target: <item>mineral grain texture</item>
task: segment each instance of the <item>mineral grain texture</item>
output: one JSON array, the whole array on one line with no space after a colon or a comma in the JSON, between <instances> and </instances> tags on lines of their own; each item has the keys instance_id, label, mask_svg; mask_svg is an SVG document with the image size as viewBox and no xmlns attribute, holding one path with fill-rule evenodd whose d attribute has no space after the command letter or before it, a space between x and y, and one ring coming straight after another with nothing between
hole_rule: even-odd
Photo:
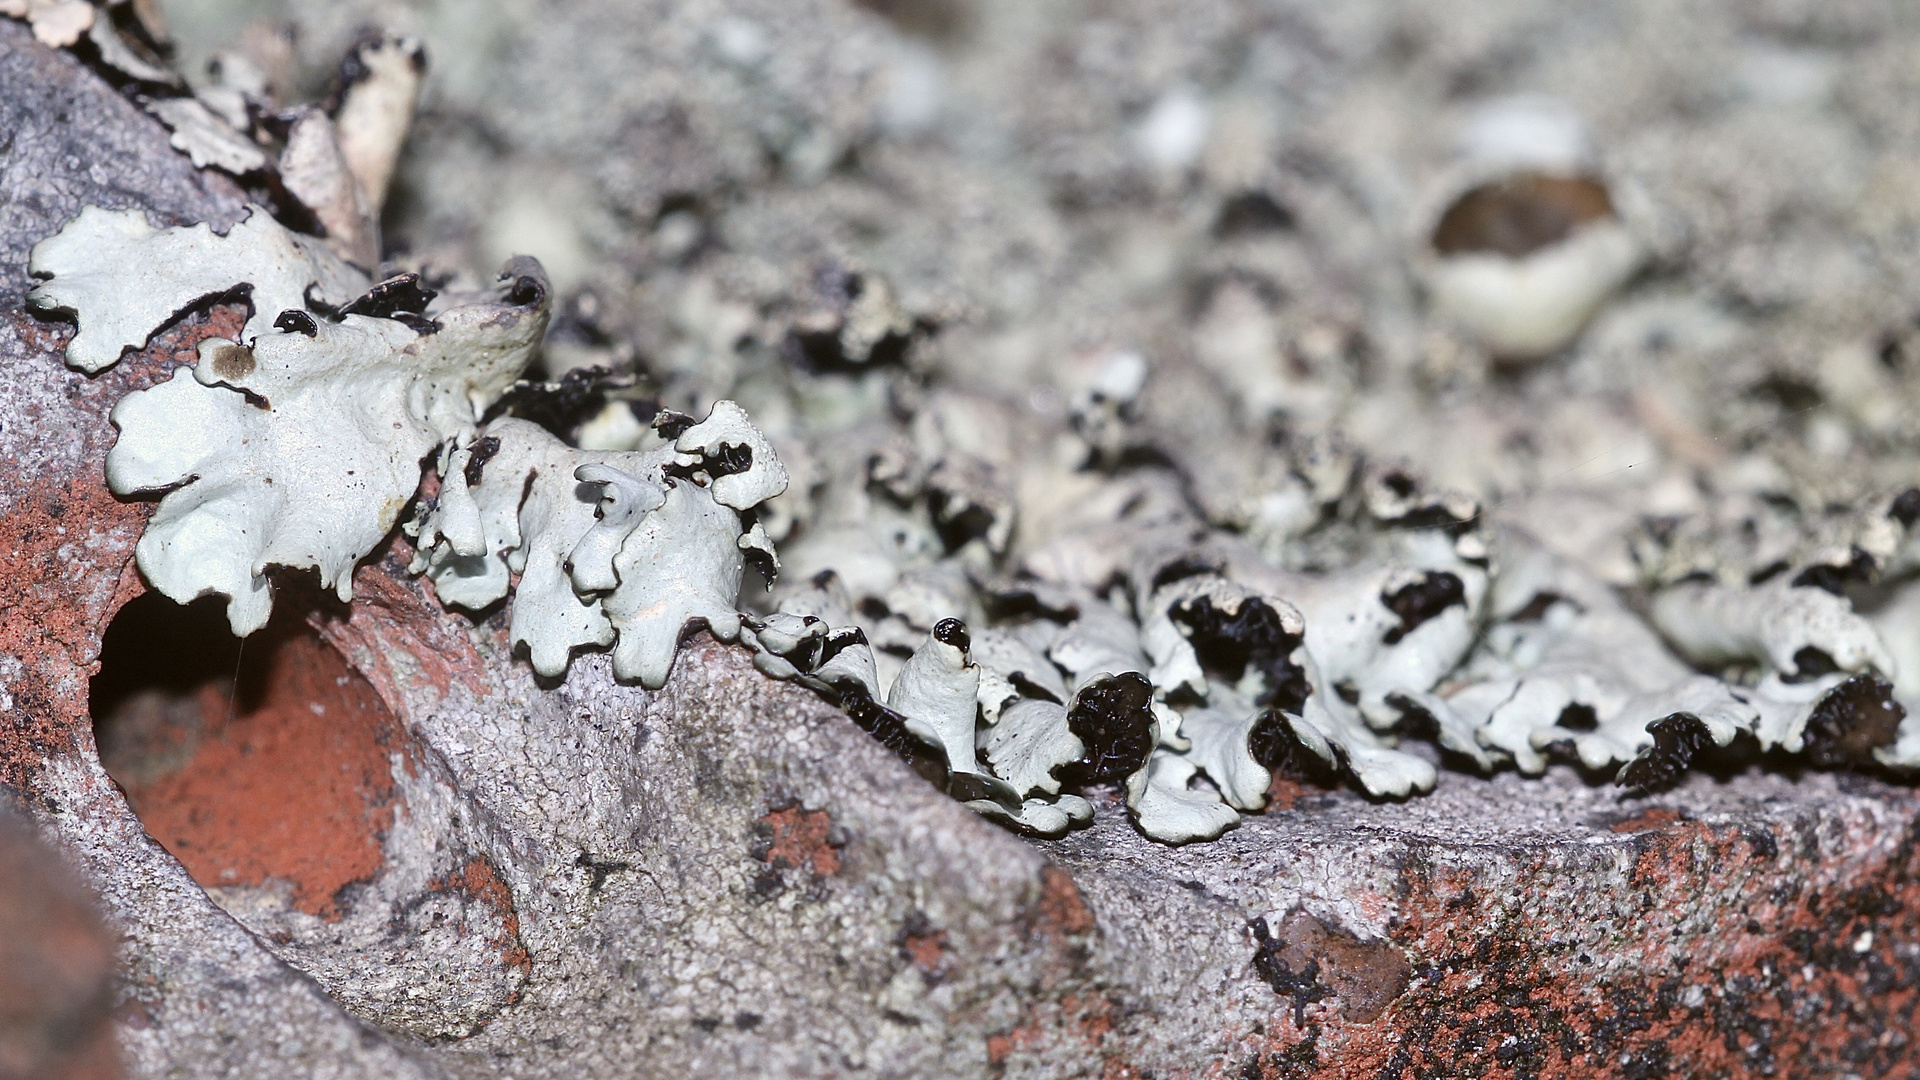
<instances>
[{"instance_id":1,"label":"mineral grain texture","mask_svg":"<svg viewBox=\"0 0 1920 1080\"><path fill-rule=\"evenodd\" d=\"M406 550L389 550L359 571L350 608L285 585L303 615L248 644L265 676L307 698L305 718L270 691L242 718L203 704L202 744L136 798L201 792L207 814L174 805L151 826L183 850L171 854L145 829L96 749L88 681L100 665L109 624L144 591L132 566L133 543L152 504L115 500L105 489L106 411L121 394L164 377L245 315L234 304L187 313L119 367L93 379L59 361L70 328L18 309L30 244L55 231L85 204L146 208L157 220L231 222L242 195L167 149L167 132L66 57L0 19L0 782L95 892L121 944L115 1017L126 1072L132 1076L661 1077L1871 1076L1903 1072L1920 1007L1920 886L1912 879L1920 797L1869 779L1755 773L1696 778L1655 800L1624 800L1561 769L1535 780L1446 776L1433 796L1404 805L1282 783L1275 808L1213 844L1171 849L1143 840L1109 799L1092 828L1046 846L998 830L925 784L848 720L799 690L761 679L741 651L699 636L658 693L615 683L604 655L579 660L564 683L541 682L514 659L501 618L450 615L404 572ZM280 822L207 787L201 755L272 800L275 784L234 764L244 746L284 776L312 817ZM314 851L349 853L350 881ZM224 707L250 708L243 679Z\"/></svg>"}]
</instances>

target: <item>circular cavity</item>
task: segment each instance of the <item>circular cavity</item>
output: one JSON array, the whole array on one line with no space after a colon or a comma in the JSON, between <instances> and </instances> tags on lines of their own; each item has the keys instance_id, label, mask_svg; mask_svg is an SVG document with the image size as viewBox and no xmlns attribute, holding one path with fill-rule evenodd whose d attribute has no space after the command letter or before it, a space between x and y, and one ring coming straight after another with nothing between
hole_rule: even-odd
<instances>
[{"instance_id":1,"label":"circular cavity","mask_svg":"<svg viewBox=\"0 0 1920 1080\"><path fill-rule=\"evenodd\" d=\"M1430 238L1435 251L1444 256L1490 251L1517 260L1565 240L1584 224L1616 216L1612 200L1605 185L1590 177L1553 175L1535 172L1520 172L1467 190L1444 211Z\"/></svg>"}]
</instances>

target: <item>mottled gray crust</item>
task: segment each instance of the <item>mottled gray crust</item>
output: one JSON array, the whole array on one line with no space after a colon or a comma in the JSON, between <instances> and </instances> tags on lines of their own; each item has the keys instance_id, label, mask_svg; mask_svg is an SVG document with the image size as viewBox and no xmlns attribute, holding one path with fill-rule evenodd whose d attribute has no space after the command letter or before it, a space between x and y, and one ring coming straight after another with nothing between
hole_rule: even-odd
<instances>
[{"instance_id":1,"label":"mottled gray crust","mask_svg":"<svg viewBox=\"0 0 1920 1080\"><path fill-rule=\"evenodd\" d=\"M1646 1061L1649 1047L1610 1028L1672 1008L1672 1027L1651 1045L1719 1035L1768 1012L1739 984L1758 957L1793 955L1787 943L1811 940L1802 903L1785 898L1831 873L1833 882L1879 876L1909 856L1919 803L1911 792L1851 778L1817 776L1798 782L1750 773L1727 784L1698 777L1650 806L1556 768L1537 780L1506 773L1490 781L1448 773L1431 797L1377 805L1346 793L1308 794L1288 808L1249 817L1214 843L1167 850L1140 836L1114 808L1104 809L1093 829L1039 845L1075 877L1101 924L1094 965L1107 985L1127 988L1115 1011L1139 1008L1151 1016L1127 1041L1129 1061L1142 1068L1198 1064L1205 1055L1277 1064L1304 1044L1330 1066L1325 1075L1401 1075L1378 1061L1448 1068L1438 1075L1485 1075L1507 1037L1527 1043L1540 1075L1610 1075L1605 1048ZM1385 996L1352 988L1308 1006L1303 1024L1283 1019L1294 999L1257 977L1251 919L1277 925L1298 910L1375 946L1374 959L1323 952L1318 958L1326 987L1410 962L1413 979ZM1874 924L1843 902L1821 956L1836 957L1876 926L1860 954L1913 950L1913 925ZM1901 975L1864 999L1877 1015L1908 1016L1910 976ZM1788 1029L1754 1043L1733 1073L1818 1035ZM1497 1003L1478 1051L1434 1032L1459 1029L1468 1013ZM1830 999L1828 959L1799 973L1794 1000ZM1637 1007L1598 989L1610 985L1648 995ZM1062 1076L1033 1060L1006 1075ZM1381 1014L1381 1025L1342 1022ZM1537 1044L1564 1035L1562 1048Z\"/></svg>"},{"instance_id":2,"label":"mottled gray crust","mask_svg":"<svg viewBox=\"0 0 1920 1080\"><path fill-rule=\"evenodd\" d=\"M648 1075L836 1075L858 1067L928 1076L985 1065L983 1031L1011 1019L1027 987L1079 973L1057 953L1074 942L1032 931L1044 893L1046 857L926 784L845 718L802 691L772 683L752 671L746 653L700 638L683 650L672 681L658 695L616 685L603 656L578 660L566 687L544 694L517 676L500 696L443 711L422 734L457 738L470 749L455 763L456 782L515 837L521 926L537 968L524 999L457 1052L467 1069L491 1062L500 1076L624 1075L642 1061ZM516 1048L557 1037L558 1044L531 1056ZM929 939L918 955L902 946L911 935Z\"/></svg>"},{"instance_id":3,"label":"mottled gray crust","mask_svg":"<svg viewBox=\"0 0 1920 1080\"><path fill-rule=\"evenodd\" d=\"M186 155L169 147L165 128L84 68L71 54L40 46L25 23L0 18L0 194L0 307L16 308L30 283L24 270L29 249L89 205L112 209L144 208L158 227L207 221L220 233L246 215L238 188L221 173L196 170Z\"/></svg>"}]
</instances>

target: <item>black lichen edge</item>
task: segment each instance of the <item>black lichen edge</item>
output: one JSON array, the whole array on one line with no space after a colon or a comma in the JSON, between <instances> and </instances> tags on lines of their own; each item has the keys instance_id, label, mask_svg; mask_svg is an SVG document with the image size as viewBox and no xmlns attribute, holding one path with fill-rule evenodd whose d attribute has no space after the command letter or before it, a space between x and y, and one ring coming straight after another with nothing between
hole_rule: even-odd
<instances>
[{"instance_id":1,"label":"black lichen edge","mask_svg":"<svg viewBox=\"0 0 1920 1080\"><path fill-rule=\"evenodd\" d=\"M967 626L962 620L955 618L941 619L933 628L931 634L933 639L960 650L964 653L970 649L970 636Z\"/></svg>"},{"instance_id":2,"label":"black lichen edge","mask_svg":"<svg viewBox=\"0 0 1920 1080\"><path fill-rule=\"evenodd\" d=\"M1820 768L1869 767L1875 764L1873 751L1897 742L1899 726L1907 710L1894 698L1893 684L1873 673L1856 674L1828 691L1813 707L1804 730L1804 750L1811 763Z\"/></svg>"},{"instance_id":3,"label":"black lichen edge","mask_svg":"<svg viewBox=\"0 0 1920 1080\"><path fill-rule=\"evenodd\" d=\"M1805 567L1791 582L1791 587L1812 587L1843 597L1848 586L1869 583L1879 571L1879 561L1856 545L1850 549L1848 560L1842 564L1818 564Z\"/></svg>"},{"instance_id":4,"label":"black lichen edge","mask_svg":"<svg viewBox=\"0 0 1920 1080\"><path fill-rule=\"evenodd\" d=\"M867 688L857 680L843 679L830 682L816 680L830 700L861 728L930 783L945 790L948 782L949 770L943 754L936 748L929 746L908 730L905 717L874 700ZM852 628L823 640L812 662L816 669L830 661L841 651L856 646L870 647L862 629Z\"/></svg>"},{"instance_id":5,"label":"black lichen edge","mask_svg":"<svg viewBox=\"0 0 1920 1080\"><path fill-rule=\"evenodd\" d=\"M1645 730L1654 737L1654 743L1620 769L1615 782L1635 797L1670 789L1680 782L1697 756L1715 744L1711 733L1697 716L1684 712L1677 712L1651 722Z\"/></svg>"},{"instance_id":6,"label":"black lichen edge","mask_svg":"<svg viewBox=\"0 0 1920 1080\"><path fill-rule=\"evenodd\" d=\"M318 325L309 312L289 308L279 313L273 324L275 329L288 333L298 333L311 338L317 337Z\"/></svg>"},{"instance_id":7,"label":"black lichen edge","mask_svg":"<svg viewBox=\"0 0 1920 1080\"><path fill-rule=\"evenodd\" d=\"M1904 490L1891 501L1888 511L1888 516L1907 528L1912 528L1916 522L1920 520L1920 487Z\"/></svg>"},{"instance_id":8,"label":"black lichen edge","mask_svg":"<svg viewBox=\"0 0 1920 1080\"><path fill-rule=\"evenodd\" d=\"M1381 603L1399 619L1399 624L1388 630L1382 640L1389 645L1396 644L1406 635L1455 604L1464 605L1466 601L1464 585L1457 575L1444 571L1428 571L1421 580L1380 596Z\"/></svg>"},{"instance_id":9,"label":"black lichen edge","mask_svg":"<svg viewBox=\"0 0 1920 1080\"><path fill-rule=\"evenodd\" d=\"M1345 760L1338 746L1334 747L1336 760L1330 763L1307 747L1294 730L1292 718L1277 709L1268 708L1257 717L1249 732L1248 744L1249 752L1256 762L1277 777L1330 787L1338 783L1347 772Z\"/></svg>"},{"instance_id":10,"label":"black lichen edge","mask_svg":"<svg viewBox=\"0 0 1920 1080\"><path fill-rule=\"evenodd\" d=\"M662 474L696 483L698 474L703 474L708 482L724 476L743 473L751 469L754 459L751 445L722 442L714 451L701 451L699 463L683 465L672 461L662 467ZM656 416L656 428L661 415L679 416L684 414L671 414L669 410L661 410ZM677 432L672 438L678 438Z\"/></svg>"},{"instance_id":11,"label":"black lichen edge","mask_svg":"<svg viewBox=\"0 0 1920 1080\"><path fill-rule=\"evenodd\" d=\"M696 425L698 421L690 415L666 408L659 408L651 421L652 428L664 439L670 442L676 441L686 431Z\"/></svg>"},{"instance_id":12,"label":"black lichen edge","mask_svg":"<svg viewBox=\"0 0 1920 1080\"><path fill-rule=\"evenodd\" d=\"M1130 775L1145 766L1157 740L1152 704L1154 691L1150 680L1135 671L1100 676L1077 692L1068 713L1068 727L1086 748L1081 758L1063 768L1062 779L1075 786L1123 782Z\"/></svg>"},{"instance_id":13,"label":"black lichen edge","mask_svg":"<svg viewBox=\"0 0 1920 1080\"><path fill-rule=\"evenodd\" d=\"M617 374L602 365L570 369L556 382L521 381L514 384L489 411L488 418L505 414L528 420L569 444L577 427L604 409L610 391L630 387L631 377Z\"/></svg>"},{"instance_id":14,"label":"black lichen edge","mask_svg":"<svg viewBox=\"0 0 1920 1080\"><path fill-rule=\"evenodd\" d=\"M424 285L420 273L406 272L387 278L371 286L366 293L339 308L339 314L391 319L400 314L422 315L438 292Z\"/></svg>"},{"instance_id":15,"label":"black lichen edge","mask_svg":"<svg viewBox=\"0 0 1920 1080\"><path fill-rule=\"evenodd\" d=\"M1304 637L1285 630L1280 612L1255 595L1245 597L1231 614L1214 607L1211 597L1203 596L1175 604L1168 612L1170 619L1185 629L1202 669L1228 682L1238 682L1250 664L1265 676L1266 688L1253 703L1298 713L1311 692L1304 670L1291 659Z\"/></svg>"},{"instance_id":16,"label":"black lichen edge","mask_svg":"<svg viewBox=\"0 0 1920 1080\"><path fill-rule=\"evenodd\" d=\"M502 445L500 437L489 435L476 440L470 449L468 458L463 469L463 478L468 488L478 487L482 482L485 466L499 451Z\"/></svg>"}]
</instances>

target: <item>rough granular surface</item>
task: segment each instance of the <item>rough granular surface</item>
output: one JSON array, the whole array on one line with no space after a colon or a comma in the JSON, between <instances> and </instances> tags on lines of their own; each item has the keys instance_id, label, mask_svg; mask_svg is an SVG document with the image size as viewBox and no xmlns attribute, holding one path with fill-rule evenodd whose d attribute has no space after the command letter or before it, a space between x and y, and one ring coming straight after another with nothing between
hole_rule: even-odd
<instances>
[{"instance_id":1,"label":"rough granular surface","mask_svg":"<svg viewBox=\"0 0 1920 1080\"><path fill-rule=\"evenodd\" d=\"M120 666L113 648L153 606L133 554L154 500L106 491L113 403L164 380L248 315L232 296L182 312L107 372L84 377L60 363L72 322L24 309L27 252L90 204L226 228L274 184L195 168L163 126L83 63L0 16L0 464L0 786L92 892L119 952L110 992L99 993L107 948L67 896L33 963L5 964L0 1005L37 1004L64 1053L107 1020L126 1075L374 1077L1251 1077L1902 1076L1920 1011L1919 795L1883 762L1920 693L1920 615L1906 534L1920 518L1915 428L1914 13L1902 4L1473 4L585 2L563 8L409 4L290 4L259 25L180 17L182 69L256 70L281 105L330 95L346 48L376 15L426 38L434 73L383 224L397 268L463 275L525 250L547 262L559 312L542 359L549 373L607 367L537 396L570 438L642 439L645 420L738 399L778 449L794 483L761 517L786 566L776 593L749 583L742 605L844 601L889 680L941 619L965 616L976 645L1054 620L1090 655L1096 602L1161 619L1192 656L1183 695L1353 711L1329 764L1296 729L1269 728L1279 773L1215 839L1174 846L1144 836L1120 786L1154 742L1135 738L1121 776L1086 778L1091 823L1038 840L990 822L927 781L821 696L761 674L750 651L690 628L664 687L645 691L588 649L562 678L538 678L513 647L506 606L463 615L441 605L397 534L357 567L351 604L321 599L295 574L277 580L283 624L237 648L218 625L180 624L165 648L206 661L190 678ZM1551 318L1493 319L1456 259L1559 252L1585 274ZM1294 663L1353 595L1379 627L1379 664ZM1568 136L1579 178L1488 162ZM1462 654L1418 688L1381 680L1451 633ZM1385 573L1380 547L1418 533L1447 546L1416 574ZM1365 796L1371 750L1411 797ZM1640 793L1611 782L1625 757L1661 782ZM1160 793L1218 807L1216 782ZM1105 677L1048 655L1053 680ZM1223 589L1231 576L1300 608Z\"/></svg>"},{"instance_id":2,"label":"rough granular surface","mask_svg":"<svg viewBox=\"0 0 1920 1080\"><path fill-rule=\"evenodd\" d=\"M1905 1066L1919 980L1910 909L1914 797L1870 781L1811 778L1794 784L1758 774L1693 782L1650 807L1558 771L1520 791L1499 781L1442 785L1426 813L1369 805L1344 794L1312 795L1228 834L1224 859L1197 848L1166 856L1114 820L1060 844L1055 856L1078 877L1095 912L1153 912L1134 926L1102 925L1134 980L1183 989L1178 998L1197 1012L1208 1001L1221 1023L1201 1030L1234 1076L1691 1075L1898 1073ZM1207 928L1221 965L1209 980L1182 939L1158 940L1149 927L1163 921ZM1066 1013L1032 1019L1022 1038L1037 1048L1061 1041L1092 1054ZM1158 1022L1140 1022L1140 1041L1158 1041ZM1814 813L1806 786L1822 791Z\"/></svg>"}]
</instances>

